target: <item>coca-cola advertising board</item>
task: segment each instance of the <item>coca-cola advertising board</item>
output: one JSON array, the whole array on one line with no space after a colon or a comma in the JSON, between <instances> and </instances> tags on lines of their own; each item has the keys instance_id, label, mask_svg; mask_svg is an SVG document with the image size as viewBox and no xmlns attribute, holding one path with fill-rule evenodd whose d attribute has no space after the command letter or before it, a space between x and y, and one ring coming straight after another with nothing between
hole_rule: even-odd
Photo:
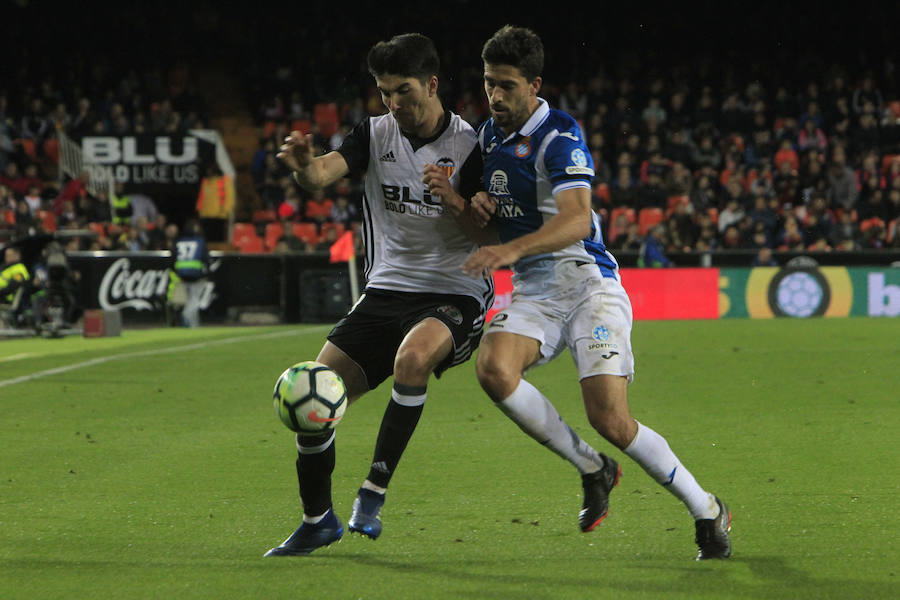
<instances>
[{"instance_id":1,"label":"coca-cola advertising board","mask_svg":"<svg viewBox=\"0 0 900 600\"><path fill-rule=\"evenodd\" d=\"M172 260L168 252L121 253L109 252L73 253L69 258L72 268L79 273L80 302L84 308L99 308L105 310L119 310L129 321L158 321L164 318L170 279ZM224 300L217 289L222 264L220 258L213 258L210 263L210 275L204 282L201 300L201 314L216 319L224 315Z\"/></svg>"}]
</instances>

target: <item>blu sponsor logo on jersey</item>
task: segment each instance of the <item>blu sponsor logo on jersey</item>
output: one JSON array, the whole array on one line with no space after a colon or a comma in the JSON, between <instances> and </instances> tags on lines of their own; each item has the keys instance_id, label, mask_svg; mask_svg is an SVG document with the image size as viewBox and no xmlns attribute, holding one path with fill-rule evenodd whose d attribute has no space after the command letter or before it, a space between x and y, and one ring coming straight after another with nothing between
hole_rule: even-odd
<instances>
[{"instance_id":1,"label":"blu sponsor logo on jersey","mask_svg":"<svg viewBox=\"0 0 900 600\"><path fill-rule=\"evenodd\" d=\"M443 207L439 199L432 197L428 190L423 190L421 200L412 196L409 186L399 186L387 184L382 184L382 188L385 209L400 214L407 214L431 217L443 214Z\"/></svg>"}]
</instances>

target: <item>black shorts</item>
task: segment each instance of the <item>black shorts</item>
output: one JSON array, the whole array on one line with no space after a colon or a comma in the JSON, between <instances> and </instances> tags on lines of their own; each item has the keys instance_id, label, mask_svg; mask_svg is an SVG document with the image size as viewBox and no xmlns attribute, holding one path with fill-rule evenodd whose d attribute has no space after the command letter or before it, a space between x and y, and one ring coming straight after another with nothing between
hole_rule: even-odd
<instances>
[{"instance_id":1,"label":"black shorts","mask_svg":"<svg viewBox=\"0 0 900 600\"><path fill-rule=\"evenodd\" d=\"M340 349L362 368L367 378L369 388L373 389L393 374L395 355L406 334L417 324L428 317L437 318L449 328L453 343L453 350L435 369L434 373L438 378L445 369L466 362L480 342L485 313L478 301L470 296L405 292L377 289L367 289L360 300L342 320L337 323L328 336L328 340Z\"/></svg>"}]
</instances>

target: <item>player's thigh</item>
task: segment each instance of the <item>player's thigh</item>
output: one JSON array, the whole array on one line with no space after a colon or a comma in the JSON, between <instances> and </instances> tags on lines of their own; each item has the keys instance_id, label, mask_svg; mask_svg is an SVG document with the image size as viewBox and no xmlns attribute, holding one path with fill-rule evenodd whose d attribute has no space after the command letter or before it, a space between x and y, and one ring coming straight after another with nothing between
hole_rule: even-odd
<instances>
[{"instance_id":1,"label":"player's thigh","mask_svg":"<svg viewBox=\"0 0 900 600\"><path fill-rule=\"evenodd\" d=\"M500 332L496 331L484 335L476 362L476 374L483 389L494 402L499 402L508 397L518 386L524 371L541 359L540 342L533 338L509 332Z\"/></svg>"},{"instance_id":2,"label":"player's thigh","mask_svg":"<svg viewBox=\"0 0 900 600\"><path fill-rule=\"evenodd\" d=\"M394 370L395 378L406 384L415 385L424 385L432 371L453 351L453 341L450 330L445 323L434 317L427 317L414 325L404 337L397 351L394 363Z\"/></svg>"},{"instance_id":3,"label":"player's thigh","mask_svg":"<svg viewBox=\"0 0 900 600\"><path fill-rule=\"evenodd\" d=\"M327 340L321 350L316 360L334 370L342 379L347 389L348 398L351 403L370 389L365 373L361 367L339 348Z\"/></svg>"},{"instance_id":4,"label":"player's thigh","mask_svg":"<svg viewBox=\"0 0 900 600\"><path fill-rule=\"evenodd\" d=\"M626 293L617 281L611 279L596 287L574 310L567 325L566 341L575 362L580 379L598 375L624 376L630 383L634 375L634 359L631 342L632 318L631 306Z\"/></svg>"}]
</instances>

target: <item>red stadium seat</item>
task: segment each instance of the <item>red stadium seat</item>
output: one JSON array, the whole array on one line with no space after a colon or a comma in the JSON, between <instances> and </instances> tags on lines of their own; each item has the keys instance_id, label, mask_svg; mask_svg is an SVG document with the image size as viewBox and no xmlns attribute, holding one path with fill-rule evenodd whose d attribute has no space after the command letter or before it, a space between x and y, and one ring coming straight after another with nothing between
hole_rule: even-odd
<instances>
[{"instance_id":1,"label":"red stadium seat","mask_svg":"<svg viewBox=\"0 0 900 600\"><path fill-rule=\"evenodd\" d=\"M55 216L52 212L48 211L40 210L36 212L36 216L43 226L44 230L51 232L57 231L57 224Z\"/></svg>"},{"instance_id":2,"label":"red stadium seat","mask_svg":"<svg viewBox=\"0 0 900 600\"><path fill-rule=\"evenodd\" d=\"M277 215L276 211L272 210L257 210L253 212L252 220L254 223L269 222L277 220Z\"/></svg>"},{"instance_id":3,"label":"red stadium seat","mask_svg":"<svg viewBox=\"0 0 900 600\"><path fill-rule=\"evenodd\" d=\"M308 134L311 130L311 122L307 119L298 119L291 122L291 131L298 131L304 134Z\"/></svg>"},{"instance_id":4,"label":"red stadium seat","mask_svg":"<svg viewBox=\"0 0 900 600\"><path fill-rule=\"evenodd\" d=\"M327 138L332 136L338 130L339 120L337 104L333 102L323 102L315 105L313 116L314 120L319 127L321 135Z\"/></svg>"},{"instance_id":5,"label":"red stadium seat","mask_svg":"<svg viewBox=\"0 0 900 600\"><path fill-rule=\"evenodd\" d=\"M55 138L51 138L46 140L43 145L43 149L46 156L50 158L54 163L59 164L59 140Z\"/></svg>"},{"instance_id":6,"label":"red stadium seat","mask_svg":"<svg viewBox=\"0 0 900 600\"><path fill-rule=\"evenodd\" d=\"M232 233L232 240L236 243L238 239L249 237L258 237L255 225L251 223L237 222L233 224Z\"/></svg>"},{"instance_id":7,"label":"red stadium seat","mask_svg":"<svg viewBox=\"0 0 900 600\"><path fill-rule=\"evenodd\" d=\"M235 245L237 246L241 253L261 253L266 252L262 238L255 236L253 237L245 237L235 241Z\"/></svg>"},{"instance_id":8,"label":"red stadium seat","mask_svg":"<svg viewBox=\"0 0 900 600\"><path fill-rule=\"evenodd\" d=\"M639 210L638 217L639 231L640 235L645 235L653 227L663 221L664 217L664 214L662 209L658 207L647 207Z\"/></svg>"},{"instance_id":9,"label":"red stadium seat","mask_svg":"<svg viewBox=\"0 0 900 600\"><path fill-rule=\"evenodd\" d=\"M283 234L283 224L279 222L273 222L267 224L265 228L264 240L265 242L265 246L269 251L275 246Z\"/></svg>"},{"instance_id":10,"label":"red stadium seat","mask_svg":"<svg viewBox=\"0 0 900 600\"><path fill-rule=\"evenodd\" d=\"M294 236L310 244L316 244L318 240L319 236L316 225L313 223L293 223L292 228Z\"/></svg>"},{"instance_id":11,"label":"red stadium seat","mask_svg":"<svg viewBox=\"0 0 900 600\"><path fill-rule=\"evenodd\" d=\"M621 206L613 209L610 214L610 223L615 223L617 219L619 214L625 214L631 224L636 222L636 214L634 209L630 207Z\"/></svg>"}]
</instances>

